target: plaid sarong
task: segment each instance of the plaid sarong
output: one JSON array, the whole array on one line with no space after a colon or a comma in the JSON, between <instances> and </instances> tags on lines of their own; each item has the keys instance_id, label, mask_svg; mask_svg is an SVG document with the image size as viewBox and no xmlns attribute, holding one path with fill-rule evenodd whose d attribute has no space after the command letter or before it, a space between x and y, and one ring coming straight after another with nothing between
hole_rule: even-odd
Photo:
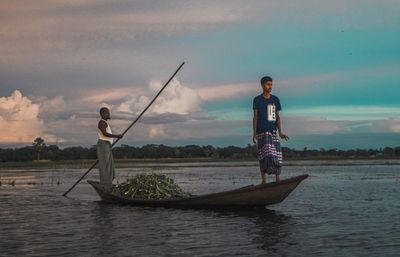
<instances>
[{"instance_id":1,"label":"plaid sarong","mask_svg":"<svg viewBox=\"0 0 400 257\"><path fill-rule=\"evenodd\" d=\"M276 130L272 131L269 131L262 133L256 135L257 139L257 143L258 153L257 153L259 161L260 169L261 172L265 172L268 174L274 174L278 175L281 173L282 163L282 153L280 143L277 136Z\"/></svg>"}]
</instances>

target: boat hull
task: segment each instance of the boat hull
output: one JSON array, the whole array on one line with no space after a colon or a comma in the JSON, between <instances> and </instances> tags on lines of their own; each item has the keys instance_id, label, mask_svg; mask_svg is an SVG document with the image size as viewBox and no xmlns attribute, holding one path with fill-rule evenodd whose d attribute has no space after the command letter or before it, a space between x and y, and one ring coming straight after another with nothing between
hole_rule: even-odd
<instances>
[{"instance_id":1,"label":"boat hull","mask_svg":"<svg viewBox=\"0 0 400 257\"><path fill-rule=\"evenodd\" d=\"M97 181L88 181L89 184L92 185L104 202L112 203L139 206L168 207L187 208L230 208L253 207L261 207L282 202L302 181L308 177L308 174L282 180L278 183L274 182L257 185L251 185L237 189L216 193L194 196L186 198L174 199L152 200L143 200L127 198L113 194L104 189Z\"/></svg>"}]
</instances>

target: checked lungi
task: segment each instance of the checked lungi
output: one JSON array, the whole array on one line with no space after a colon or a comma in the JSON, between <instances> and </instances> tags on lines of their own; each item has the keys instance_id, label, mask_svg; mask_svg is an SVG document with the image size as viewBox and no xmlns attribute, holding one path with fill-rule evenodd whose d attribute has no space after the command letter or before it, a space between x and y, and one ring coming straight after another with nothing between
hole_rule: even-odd
<instances>
[{"instance_id":1,"label":"checked lungi","mask_svg":"<svg viewBox=\"0 0 400 257\"><path fill-rule=\"evenodd\" d=\"M259 159L260 171L269 174L273 174L278 175L281 173L282 163L282 152L279 140L277 136L276 130L272 131L267 131L256 135L257 139L257 146L258 150L257 154Z\"/></svg>"},{"instance_id":2,"label":"checked lungi","mask_svg":"<svg viewBox=\"0 0 400 257\"><path fill-rule=\"evenodd\" d=\"M107 189L111 189L112 187L112 182L115 177L114 160L113 161L112 148L111 143L107 141L99 139L97 143L97 149L98 163L100 179L100 184Z\"/></svg>"}]
</instances>

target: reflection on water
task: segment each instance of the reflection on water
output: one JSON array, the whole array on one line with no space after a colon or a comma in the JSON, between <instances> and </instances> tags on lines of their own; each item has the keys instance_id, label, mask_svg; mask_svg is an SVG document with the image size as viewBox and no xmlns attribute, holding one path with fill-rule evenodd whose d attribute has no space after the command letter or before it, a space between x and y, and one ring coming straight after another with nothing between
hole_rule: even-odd
<instances>
[{"instance_id":1,"label":"reflection on water","mask_svg":"<svg viewBox=\"0 0 400 257\"><path fill-rule=\"evenodd\" d=\"M115 220L113 216L112 208L110 206L99 204L92 212L92 218L93 216L92 224L89 229L89 233L93 238L94 243L95 241L96 256L100 256L111 255L118 252L118 248L114 248L118 245L113 241L116 240L112 236L115 232L116 227Z\"/></svg>"},{"instance_id":2,"label":"reflection on water","mask_svg":"<svg viewBox=\"0 0 400 257\"><path fill-rule=\"evenodd\" d=\"M244 228L248 234L252 234L253 236L252 242L256 245L258 245L269 252L274 249L276 249L276 246L281 246L283 242L285 242L287 237L291 235L291 231L290 216L284 214L277 211L263 208L252 208L254 209L234 210L227 211L221 210L216 212L223 217L235 217L244 218L250 222L251 222L251 226Z\"/></svg>"},{"instance_id":3,"label":"reflection on water","mask_svg":"<svg viewBox=\"0 0 400 257\"><path fill-rule=\"evenodd\" d=\"M69 194L70 198L61 197L62 193L79 177L83 170L48 171L33 174L29 171L7 172L7 176L17 178L34 178L38 183L29 188L5 185L0 186L0 256L267 256L396 256L400 245L400 222L398 218L400 211L398 198L400 191L398 166L336 166L322 167L306 167L311 177L306 180L282 203L270 206L266 209L206 210L152 208L112 205L101 202L89 184L81 183ZM260 182L257 170L247 166L211 167L181 167L175 170L169 165L168 170L156 169L173 177L184 189L196 194L222 191ZM142 170L131 168L118 170L117 175L120 181ZM287 167L284 172L285 177L300 175L302 167ZM60 177L62 184L50 183L52 177ZM88 179L97 179L97 172L89 175Z\"/></svg>"}]
</instances>

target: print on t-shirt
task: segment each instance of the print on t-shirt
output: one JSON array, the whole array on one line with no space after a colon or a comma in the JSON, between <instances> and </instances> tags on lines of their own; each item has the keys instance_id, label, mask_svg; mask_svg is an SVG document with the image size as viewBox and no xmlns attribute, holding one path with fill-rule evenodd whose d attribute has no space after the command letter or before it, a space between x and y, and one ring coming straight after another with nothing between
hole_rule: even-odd
<instances>
[{"instance_id":1,"label":"print on t-shirt","mask_svg":"<svg viewBox=\"0 0 400 257\"><path fill-rule=\"evenodd\" d=\"M268 121L276 121L276 109L275 104L268 104L267 107L267 111Z\"/></svg>"},{"instance_id":2,"label":"print on t-shirt","mask_svg":"<svg viewBox=\"0 0 400 257\"><path fill-rule=\"evenodd\" d=\"M273 95L272 94L270 98L266 98L261 94L253 98L253 110L257 112L257 118L256 133L258 134L263 133L267 131L273 131L277 129L276 125L278 117L278 112L281 111L281 107L279 98Z\"/></svg>"}]
</instances>

